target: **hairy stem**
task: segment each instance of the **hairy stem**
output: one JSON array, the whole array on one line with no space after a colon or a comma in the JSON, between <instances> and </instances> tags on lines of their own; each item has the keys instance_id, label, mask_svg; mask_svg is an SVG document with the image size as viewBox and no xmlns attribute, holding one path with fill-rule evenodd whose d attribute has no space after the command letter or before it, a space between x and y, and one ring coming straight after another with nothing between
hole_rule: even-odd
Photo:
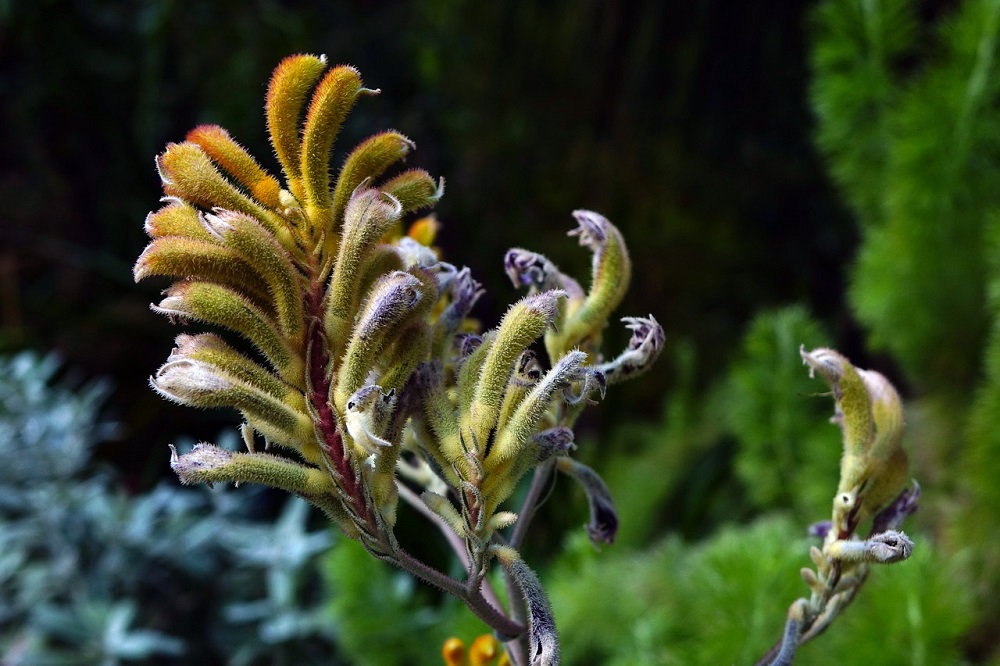
<instances>
[{"instance_id":1,"label":"hairy stem","mask_svg":"<svg viewBox=\"0 0 1000 666\"><path fill-rule=\"evenodd\" d=\"M486 624L502 636L515 636L526 635L526 626L505 616L498 608L494 606L480 593L469 595L464 584L457 580L417 559L399 547L392 559L397 565L418 578L447 592L462 600L473 613Z\"/></svg>"}]
</instances>

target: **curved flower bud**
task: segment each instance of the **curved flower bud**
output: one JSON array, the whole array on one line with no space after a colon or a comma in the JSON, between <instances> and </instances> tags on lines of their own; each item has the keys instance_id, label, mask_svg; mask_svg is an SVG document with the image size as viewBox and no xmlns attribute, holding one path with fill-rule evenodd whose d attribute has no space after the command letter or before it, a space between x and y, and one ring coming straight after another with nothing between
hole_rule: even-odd
<instances>
[{"instance_id":1,"label":"curved flower bud","mask_svg":"<svg viewBox=\"0 0 1000 666\"><path fill-rule=\"evenodd\" d=\"M506 253L504 261L505 271L515 287L529 287L533 292L560 289L566 291L570 302L582 301L584 297L584 291L577 281L561 272L556 265L543 255L521 248L512 248Z\"/></svg>"},{"instance_id":2,"label":"curved flower bud","mask_svg":"<svg viewBox=\"0 0 1000 666\"><path fill-rule=\"evenodd\" d=\"M528 613L531 666L558 666L560 659L560 647L552 609L537 576L524 562L514 549L504 546L494 547L494 552L501 565L516 584L526 603Z\"/></svg>"},{"instance_id":3,"label":"curved flower bud","mask_svg":"<svg viewBox=\"0 0 1000 666\"><path fill-rule=\"evenodd\" d=\"M255 199L266 207L273 209L278 208L280 204L279 196L280 186L277 180L265 171L249 153L233 139L225 129L216 125L201 125L190 131L186 137L186 141L196 144L219 166L248 190Z\"/></svg>"},{"instance_id":4,"label":"curved flower bud","mask_svg":"<svg viewBox=\"0 0 1000 666\"><path fill-rule=\"evenodd\" d=\"M546 337L546 346L551 358L557 358L570 349L581 345L588 340L596 342L610 314L620 303L628 287L631 276L631 262L624 242L618 230L606 218L592 211L578 210L573 212L579 226L568 234L579 237L580 244L593 252L591 285L585 299L580 303L571 302L568 306L564 324L558 331L550 332Z\"/></svg>"},{"instance_id":5,"label":"curved flower bud","mask_svg":"<svg viewBox=\"0 0 1000 666\"><path fill-rule=\"evenodd\" d=\"M257 483L303 495L319 495L336 491L331 477L317 468L300 464L285 458L265 453L237 453L206 443L199 443L189 452L179 456L172 444L170 465L182 483L189 485L198 483L213 484L218 482Z\"/></svg>"},{"instance_id":6,"label":"curved flower bud","mask_svg":"<svg viewBox=\"0 0 1000 666\"><path fill-rule=\"evenodd\" d=\"M184 236L165 236L154 239L143 251L133 268L133 276L136 282L151 276L166 276L189 280L212 282L231 287L251 298L257 304L269 303L270 298L266 288L261 283L260 275L233 249L223 246L202 227L208 237L204 239Z\"/></svg>"},{"instance_id":7,"label":"curved flower bud","mask_svg":"<svg viewBox=\"0 0 1000 666\"><path fill-rule=\"evenodd\" d=\"M827 556L841 561L854 562L881 563L886 564L898 562L907 559L912 552L915 543L902 532L892 530L873 536L866 540L837 540L826 547L825 552Z\"/></svg>"},{"instance_id":8,"label":"curved flower bud","mask_svg":"<svg viewBox=\"0 0 1000 666\"><path fill-rule=\"evenodd\" d=\"M808 353L803 347L800 352L811 374L815 371L831 386L836 402L835 421L842 427L844 442L844 454L841 465L841 476L835 501L834 521L842 535L853 531L853 527L871 516L895 498L905 483L907 472L907 457L900 444L903 430L902 404L896 391L886 379L878 373L856 369L845 357L831 349L818 349Z\"/></svg>"},{"instance_id":9,"label":"curved flower bud","mask_svg":"<svg viewBox=\"0 0 1000 666\"><path fill-rule=\"evenodd\" d=\"M302 177L302 184L307 216L316 228L325 231L332 231L337 220L330 216L331 204L329 162L334 141L347 115L359 95L364 91L359 73L354 67L340 65L328 71L317 86L306 114L302 136L300 166Z\"/></svg>"},{"instance_id":10,"label":"curved flower bud","mask_svg":"<svg viewBox=\"0 0 1000 666\"><path fill-rule=\"evenodd\" d=\"M287 57L276 68L269 83L265 105L269 136L273 147L294 195L301 199L305 198L300 186L301 176L301 135L299 125L306 96L326 67L326 58L300 54Z\"/></svg>"},{"instance_id":11,"label":"curved flower bud","mask_svg":"<svg viewBox=\"0 0 1000 666\"><path fill-rule=\"evenodd\" d=\"M576 480L584 489L587 495L590 509L591 519L587 527L588 534L592 542L596 545L601 543L610 544L614 541L618 528L619 523L616 509L609 490L606 485L597 473L589 467L568 457L560 457L557 461L557 468Z\"/></svg>"},{"instance_id":12,"label":"curved flower bud","mask_svg":"<svg viewBox=\"0 0 1000 666\"><path fill-rule=\"evenodd\" d=\"M335 220L339 219L355 189L368 180L376 178L397 161L404 159L409 152L415 148L415 144L405 136L397 132L384 132L370 137L354 148L345 161L337 181L333 196L333 215Z\"/></svg>"},{"instance_id":13,"label":"curved flower bud","mask_svg":"<svg viewBox=\"0 0 1000 666\"><path fill-rule=\"evenodd\" d=\"M175 340L176 346L167 361L186 359L201 361L220 368L226 372L262 390L287 404L294 404L295 408L305 410L302 392L256 362L248 358L231 347L219 336L211 333L203 333L195 335L180 334Z\"/></svg>"},{"instance_id":14,"label":"curved flower bud","mask_svg":"<svg viewBox=\"0 0 1000 666\"><path fill-rule=\"evenodd\" d=\"M370 371L376 364L379 355L387 345L387 338L400 324L414 313L418 303L424 296L425 285L415 276L407 272L397 271L381 278L372 289L350 338L339 373L334 395L338 411L344 411L348 397L362 387Z\"/></svg>"},{"instance_id":15,"label":"curved flower bud","mask_svg":"<svg viewBox=\"0 0 1000 666\"><path fill-rule=\"evenodd\" d=\"M525 297L510 307L497 329L496 337L488 351L482 367L468 415L468 426L478 446L483 446L489 439L490 433L496 425L500 410L502 397L515 362L525 349L545 332L557 314L559 301L566 297L565 291L547 291Z\"/></svg>"},{"instance_id":16,"label":"curved flower bud","mask_svg":"<svg viewBox=\"0 0 1000 666\"><path fill-rule=\"evenodd\" d=\"M397 201L389 199L379 192L371 189L360 189L354 193L347 207L339 251L327 295L325 322L327 337L335 345L342 345L353 318L353 312L362 295L358 278L361 267L379 240L392 226L402 210Z\"/></svg>"},{"instance_id":17,"label":"curved flower bud","mask_svg":"<svg viewBox=\"0 0 1000 666\"><path fill-rule=\"evenodd\" d=\"M156 159L156 164L166 194L176 196L192 204L208 209L218 208L245 213L262 221L267 221L272 225L268 228L273 232L277 230L275 223L276 218L258 203L247 196L221 174L201 147L193 143L186 142L169 144L166 151Z\"/></svg>"},{"instance_id":18,"label":"curved flower bud","mask_svg":"<svg viewBox=\"0 0 1000 666\"><path fill-rule=\"evenodd\" d=\"M563 357L527 394L499 433L486 461L487 469L493 469L499 464L519 456L523 448L535 433L542 418L554 400L557 392L561 391L574 382L586 380L588 373L584 366L586 354L580 351L573 351Z\"/></svg>"},{"instance_id":19,"label":"curved flower bud","mask_svg":"<svg viewBox=\"0 0 1000 666\"><path fill-rule=\"evenodd\" d=\"M224 244L234 250L263 277L277 311L279 324L284 335L294 340L300 339L304 331L302 278L289 254L273 235L254 219L239 213L220 211L218 215L204 214L203 220L206 227L220 238Z\"/></svg>"},{"instance_id":20,"label":"curved flower bud","mask_svg":"<svg viewBox=\"0 0 1000 666\"><path fill-rule=\"evenodd\" d=\"M207 408L232 407L240 410L253 426L272 441L300 451L313 440L313 426L307 415L288 406L281 399L243 381L218 367L202 361L183 358L165 363L150 380L151 387L164 397L182 404Z\"/></svg>"},{"instance_id":21,"label":"curved flower bud","mask_svg":"<svg viewBox=\"0 0 1000 666\"><path fill-rule=\"evenodd\" d=\"M190 318L223 326L242 334L255 345L284 377L297 377L301 374L297 358L269 316L238 293L225 287L205 282L179 282L166 291L166 296L158 306L150 306L154 311L171 317Z\"/></svg>"},{"instance_id":22,"label":"curved flower bud","mask_svg":"<svg viewBox=\"0 0 1000 666\"><path fill-rule=\"evenodd\" d=\"M340 502L331 477L320 469L294 462L285 458L263 453L236 453L205 443L200 443L184 455L179 455L171 444L171 467L184 484L204 483L210 486L216 482L257 483L280 489L300 496L320 508L350 538L359 538L359 532Z\"/></svg>"},{"instance_id":23,"label":"curved flower bud","mask_svg":"<svg viewBox=\"0 0 1000 666\"><path fill-rule=\"evenodd\" d=\"M664 346L665 334L659 323L651 315L647 318L629 317L621 319L633 333L625 351L612 361L596 365L595 369L604 374L608 384L616 384L642 374L648 370L658 357Z\"/></svg>"},{"instance_id":24,"label":"curved flower bud","mask_svg":"<svg viewBox=\"0 0 1000 666\"><path fill-rule=\"evenodd\" d=\"M199 211L182 200L175 197L164 197L165 206L156 211L148 214L144 224L144 229L148 236L154 239L167 236L181 236L197 240L212 241L213 237L202 225Z\"/></svg>"},{"instance_id":25,"label":"curved flower bud","mask_svg":"<svg viewBox=\"0 0 1000 666\"><path fill-rule=\"evenodd\" d=\"M380 185L379 189L399 201L405 214L410 212L433 206L444 194L444 179L440 178L436 183L427 172L421 169L412 169L402 173Z\"/></svg>"}]
</instances>

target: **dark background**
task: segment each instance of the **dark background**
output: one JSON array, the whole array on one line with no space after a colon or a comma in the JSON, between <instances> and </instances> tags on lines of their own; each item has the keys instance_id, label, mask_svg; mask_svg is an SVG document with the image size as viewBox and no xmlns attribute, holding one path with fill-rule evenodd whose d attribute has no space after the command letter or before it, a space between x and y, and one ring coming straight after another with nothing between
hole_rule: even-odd
<instances>
[{"instance_id":1,"label":"dark background","mask_svg":"<svg viewBox=\"0 0 1000 666\"><path fill-rule=\"evenodd\" d=\"M360 102L338 142L339 153L373 132L395 127L419 146L408 162L446 178L448 189L436 212L444 226L439 240L449 261L470 266L489 291L474 313L489 327L518 296L501 271L503 252L515 244L542 252L586 282L590 256L564 233L573 227L571 210L590 207L620 226L633 253L634 282L620 315L654 315L665 327L669 341L653 375L613 392L584 426L603 433L625 421L656 420L675 383L681 352L694 359L694 382L704 386L725 366L751 315L763 307L802 301L828 323L848 353L861 337L843 312L844 271L853 254L857 232L827 179L812 141L808 94L808 3L705 0L693 3L565 1L544 4L458 1L285 3L268 0L198 3L161 0L0 2L0 124L0 349L53 349L84 374L110 376L117 387L110 403L124 436L100 449L142 489L167 472L166 445L181 433L207 439L236 421L230 413L198 412L165 403L145 383L165 358L179 329L147 310L164 284L133 284L130 267L146 242L141 223L161 195L153 157L200 122L219 123L276 172L264 128L263 97L271 70L286 55L297 52L325 53L331 63L352 63L381 95ZM608 353L616 353L628 337L616 327L608 332Z\"/></svg>"}]
</instances>

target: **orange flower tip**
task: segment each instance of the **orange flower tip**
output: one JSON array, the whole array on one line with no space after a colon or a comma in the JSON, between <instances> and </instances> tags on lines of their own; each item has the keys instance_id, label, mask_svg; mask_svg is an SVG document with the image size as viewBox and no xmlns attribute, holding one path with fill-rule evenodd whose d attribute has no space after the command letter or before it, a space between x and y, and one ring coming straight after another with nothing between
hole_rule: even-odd
<instances>
[{"instance_id":1,"label":"orange flower tip","mask_svg":"<svg viewBox=\"0 0 1000 666\"><path fill-rule=\"evenodd\" d=\"M420 218L411 224L407 234L411 238L415 240L422 245L429 247L433 242L441 226L436 218L433 214Z\"/></svg>"},{"instance_id":2,"label":"orange flower tip","mask_svg":"<svg viewBox=\"0 0 1000 666\"><path fill-rule=\"evenodd\" d=\"M445 662L446 666L462 666L465 655L465 647L464 642L460 639L455 637L451 637L444 642L442 649L442 656Z\"/></svg>"},{"instance_id":3,"label":"orange flower tip","mask_svg":"<svg viewBox=\"0 0 1000 666\"><path fill-rule=\"evenodd\" d=\"M207 124L197 126L188 132L185 138L186 141L200 145L215 142L219 140L232 140L227 130L218 125Z\"/></svg>"},{"instance_id":4,"label":"orange flower tip","mask_svg":"<svg viewBox=\"0 0 1000 666\"><path fill-rule=\"evenodd\" d=\"M282 203L281 195L282 191L278 182L272 177L266 177L254 183L252 190L252 194L255 199L270 208L277 209Z\"/></svg>"},{"instance_id":5,"label":"orange flower tip","mask_svg":"<svg viewBox=\"0 0 1000 666\"><path fill-rule=\"evenodd\" d=\"M498 641L490 634L485 634L476 638L473 642L470 648L470 659L475 663L484 663L497 658L499 652Z\"/></svg>"}]
</instances>

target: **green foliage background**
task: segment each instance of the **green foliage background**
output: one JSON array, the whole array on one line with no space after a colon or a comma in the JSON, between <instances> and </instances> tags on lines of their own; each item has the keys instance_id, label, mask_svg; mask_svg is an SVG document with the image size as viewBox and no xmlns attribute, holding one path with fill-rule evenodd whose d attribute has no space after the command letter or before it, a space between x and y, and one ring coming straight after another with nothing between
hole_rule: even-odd
<instances>
[{"instance_id":1,"label":"green foliage background","mask_svg":"<svg viewBox=\"0 0 1000 666\"><path fill-rule=\"evenodd\" d=\"M807 591L797 572L809 563L805 527L828 516L839 456L838 431L829 423L830 401L800 365L797 346L835 345L860 365L889 375L906 400L912 473L925 489L920 510L907 527L918 547L908 563L874 571L861 596L827 634L803 649L796 663L1000 664L996 628L1000 621L1000 232L995 202L1000 183L1000 1L828 0L819 3L706 1L695 3L490 3L459 1L328 3L45 0L0 3L0 115L6 138L0 145L0 349L55 349L89 376L109 376L117 388L107 401L123 428L95 450L118 470L113 482L135 496L152 489L167 470L164 446L181 432L209 438L234 419L169 406L141 387L169 349L172 331L145 310L156 290L132 285L129 267L144 243L140 221L161 194L151 157L199 122L221 123L256 155L267 156L261 105L265 81L280 57L302 51L327 53L332 62L352 62L382 95L362 103L344 131L343 146L389 126L404 132L419 145L410 162L447 178L441 241L449 260L470 266L489 291L475 314L492 323L516 294L502 275L502 253L513 244L537 249L571 272L586 274L586 254L565 237L573 208L598 209L619 226L633 251L635 283L622 312L651 312L667 328L668 347L653 374L612 393L578 433L581 458L603 472L623 515L618 543L598 554L581 535L586 499L567 483L555 486L526 551L550 591L570 664L752 663L778 636L787 604ZM335 541L323 568L330 659L361 664L436 663L442 637L482 631L464 610L372 560L346 541ZM423 529L417 518L400 520L404 543L420 542ZM266 649L245 663L282 663ZM624 343L624 331L608 329L609 349ZM419 544L427 556L445 563L445 551Z\"/></svg>"}]
</instances>

